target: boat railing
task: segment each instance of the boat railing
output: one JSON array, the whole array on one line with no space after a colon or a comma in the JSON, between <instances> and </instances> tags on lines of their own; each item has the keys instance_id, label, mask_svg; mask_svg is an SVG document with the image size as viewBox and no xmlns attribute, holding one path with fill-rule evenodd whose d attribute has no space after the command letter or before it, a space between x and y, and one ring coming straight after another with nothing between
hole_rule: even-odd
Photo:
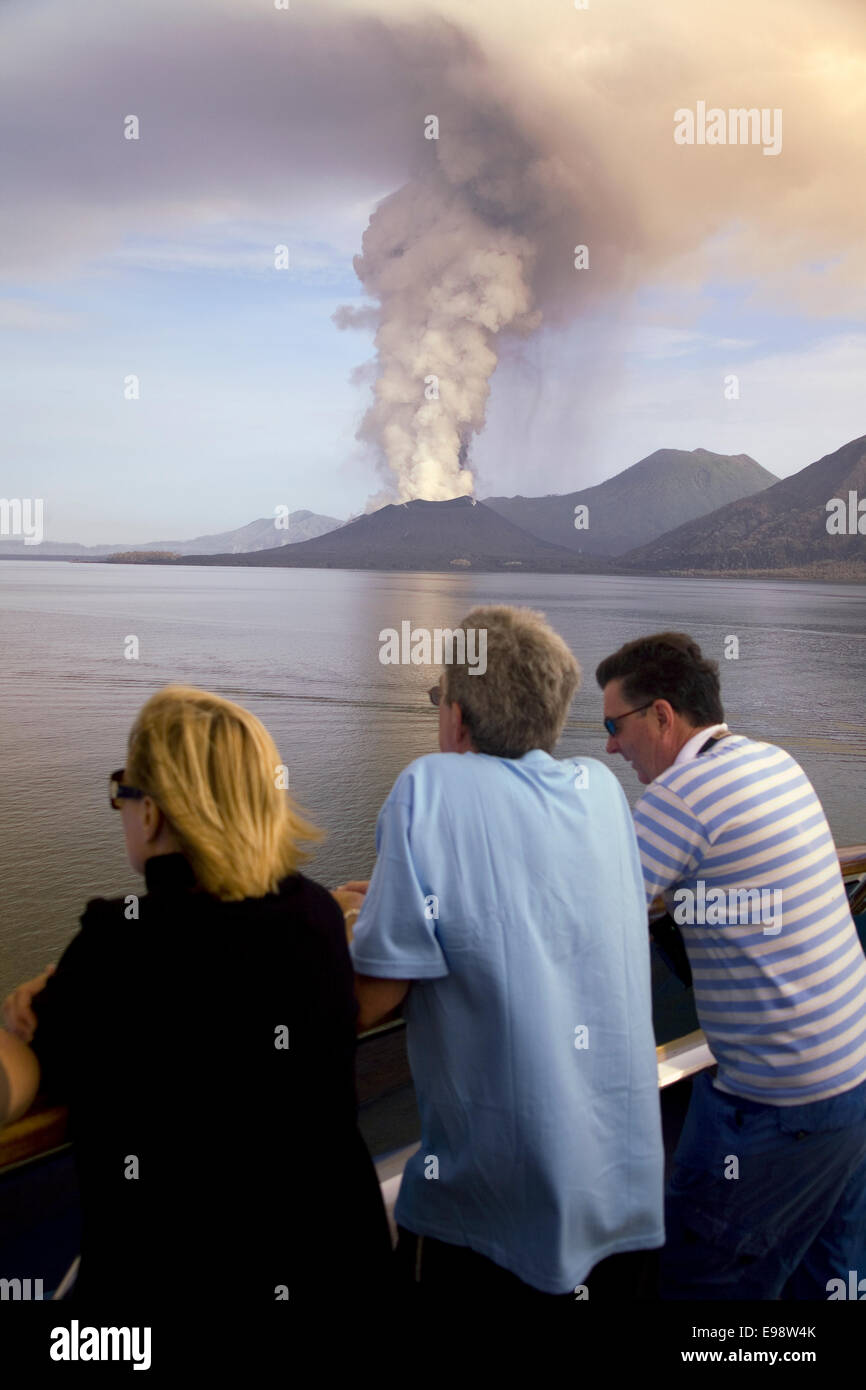
<instances>
[{"instance_id":1,"label":"boat railing","mask_svg":"<svg viewBox=\"0 0 866 1390\"><path fill-rule=\"evenodd\" d=\"M46 1158L70 1147L67 1129L68 1115L67 1108L46 1103L42 1097L38 1097L26 1116L0 1130L0 1177L23 1164ZM365 1045L379 1039L379 1045L375 1050L375 1083L385 1092L399 1085L405 1072L404 1049L400 1035L405 1027L403 1020L397 1019L361 1034L357 1056L358 1088L361 1101L370 1093L373 1079ZM656 1047L659 1087L663 1089L713 1064L713 1058L702 1031L699 1029ZM849 888L849 898L854 916L866 911L866 844L839 849L840 866ZM385 1186L399 1180L405 1160L418 1146L411 1146L379 1161L377 1167L387 1200L391 1193ZM652 905L650 919L665 907L659 898Z\"/></svg>"}]
</instances>

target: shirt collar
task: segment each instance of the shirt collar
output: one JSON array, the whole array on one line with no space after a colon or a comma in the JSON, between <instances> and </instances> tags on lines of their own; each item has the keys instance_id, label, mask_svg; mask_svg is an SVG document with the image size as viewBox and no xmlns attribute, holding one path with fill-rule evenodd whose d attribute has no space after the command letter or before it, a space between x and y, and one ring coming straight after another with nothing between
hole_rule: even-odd
<instances>
[{"instance_id":1,"label":"shirt collar","mask_svg":"<svg viewBox=\"0 0 866 1390\"><path fill-rule=\"evenodd\" d=\"M193 890L196 884L194 872L189 862L182 853L171 853L151 856L145 863L144 872L146 885L149 892L181 892Z\"/></svg>"},{"instance_id":2,"label":"shirt collar","mask_svg":"<svg viewBox=\"0 0 866 1390\"><path fill-rule=\"evenodd\" d=\"M694 734L681 749L674 760L674 765L678 765L694 759L698 754L699 750L708 739L722 733L730 732L727 723L723 722L699 729Z\"/></svg>"}]
</instances>

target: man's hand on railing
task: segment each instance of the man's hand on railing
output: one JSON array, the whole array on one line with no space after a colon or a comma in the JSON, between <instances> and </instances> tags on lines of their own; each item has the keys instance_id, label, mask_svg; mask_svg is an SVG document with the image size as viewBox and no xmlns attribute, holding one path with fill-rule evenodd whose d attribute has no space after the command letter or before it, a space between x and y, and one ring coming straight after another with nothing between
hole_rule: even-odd
<instances>
[{"instance_id":1,"label":"man's hand on railing","mask_svg":"<svg viewBox=\"0 0 866 1390\"><path fill-rule=\"evenodd\" d=\"M28 1045L32 1040L37 1026L37 1019L31 1007L33 997L42 991L56 968L52 963L39 976L20 985L7 996L2 1006L2 1021L4 1028Z\"/></svg>"},{"instance_id":2,"label":"man's hand on railing","mask_svg":"<svg viewBox=\"0 0 866 1390\"><path fill-rule=\"evenodd\" d=\"M364 901L363 893L355 890L354 884L349 884L330 891L343 912L346 928L347 939L350 943L353 936L354 926Z\"/></svg>"}]
</instances>

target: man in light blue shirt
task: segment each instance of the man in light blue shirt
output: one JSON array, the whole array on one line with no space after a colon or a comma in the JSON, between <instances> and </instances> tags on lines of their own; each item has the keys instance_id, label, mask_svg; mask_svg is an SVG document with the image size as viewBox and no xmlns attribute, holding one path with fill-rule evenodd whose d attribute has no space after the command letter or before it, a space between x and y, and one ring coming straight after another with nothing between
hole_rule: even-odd
<instances>
[{"instance_id":1,"label":"man in light blue shirt","mask_svg":"<svg viewBox=\"0 0 866 1390\"><path fill-rule=\"evenodd\" d=\"M487 671L476 676L466 664L448 664L431 697L439 707L439 753L417 759L399 776L378 818L376 865L351 944L362 1028L372 1026L402 1002L422 1129L421 1147L406 1166L396 1210L403 1262L415 1282L451 1296L582 1295L590 1272L605 1258L663 1244L663 1154L651 1003L647 921L640 860L627 800L614 776L599 761L552 758L581 673L560 636L529 610L491 607L473 610L460 627L486 632Z\"/></svg>"}]
</instances>

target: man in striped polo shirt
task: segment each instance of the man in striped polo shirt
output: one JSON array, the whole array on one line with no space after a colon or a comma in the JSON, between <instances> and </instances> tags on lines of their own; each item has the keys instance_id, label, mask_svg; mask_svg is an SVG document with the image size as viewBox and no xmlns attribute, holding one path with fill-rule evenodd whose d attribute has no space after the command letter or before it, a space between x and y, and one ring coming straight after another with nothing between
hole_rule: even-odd
<instances>
[{"instance_id":1,"label":"man in striped polo shirt","mask_svg":"<svg viewBox=\"0 0 866 1390\"><path fill-rule=\"evenodd\" d=\"M622 753L646 788L634 811L648 901L661 892L681 929L692 972L697 1014L718 1067L697 1075L665 1202L667 1243L662 1256L661 1291L665 1298L827 1298L839 1281L866 1289L866 960L852 919L832 837L818 797L799 765L783 749L730 732L723 718L717 663L704 659L698 645L683 633L661 633L631 642L600 663L596 675L603 692L608 753Z\"/></svg>"}]
</instances>

